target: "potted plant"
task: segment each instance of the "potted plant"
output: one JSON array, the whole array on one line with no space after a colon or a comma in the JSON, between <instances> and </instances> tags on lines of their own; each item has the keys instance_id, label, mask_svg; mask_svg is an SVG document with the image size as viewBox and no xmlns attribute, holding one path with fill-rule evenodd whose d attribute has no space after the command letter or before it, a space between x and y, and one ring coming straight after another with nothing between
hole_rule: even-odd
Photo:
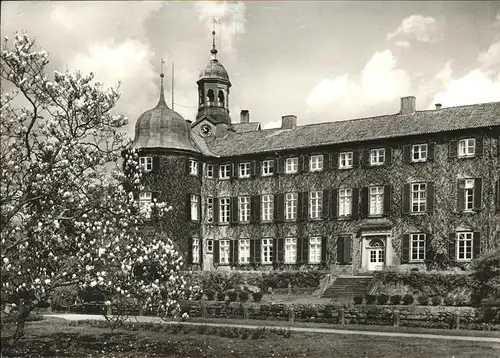
<instances>
[{"instance_id":1,"label":"potted plant","mask_svg":"<svg viewBox=\"0 0 500 358\"><path fill-rule=\"evenodd\" d=\"M214 292L210 290L206 291L205 290L205 294L207 298L207 300L213 301L214 300L214 296L215 296Z\"/></svg>"},{"instance_id":2,"label":"potted plant","mask_svg":"<svg viewBox=\"0 0 500 358\"><path fill-rule=\"evenodd\" d=\"M400 304L402 299L401 295L392 295L390 298L390 303L393 305L398 305Z\"/></svg>"},{"instance_id":3,"label":"potted plant","mask_svg":"<svg viewBox=\"0 0 500 358\"><path fill-rule=\"evenodd\" d=\"M355 304L359 304L358 305L363 303L363 296L354 296L353 299Z\"/></svg>"},{"instance_id":4,"label":"potted plant","mask_svg":"<svg viewBox=\"0 0 500 358\"><path fill-rule=\"evenodd\" d=\"M408 294L404 296L403 297L403 304L405 305L409 305L413 304L414 300L414 297L412 295Z\"/></svg>"},{"instance_id":5,"label":"potted plant","mask_svg":"<svg viewBox=\"0 0 500 358\"><path fill-rule=\"evenodd\" d=\"M237 292L234 290L230 290L232 291L228 291L227 294L229 298L230 301L233 302L237 300L237 296L238 296Z\"/></svg>"},{"instance_id":6,"label":"potted plant","mask_svg":"<svg viewBox=\"0 0 500 358\"><path fill-rule=\"evenodd\" d=\"M383 305L387 304L389 298L388 295L385 294L381 294L377 296L377 302L379 305Z\"/></svg>"},{"instance_id":7,"label":"potted plant","mask_svg":"<svg viewBox=\"0 0 500 358\"><path fill-rule=\"evenodd\" d=\"M226 292L217 292L217 301L225 301L226 294L224 293Z\"/></svg>"},{"instance_id":8,"label":"potted plant","mask_svg":"<svg viewBox=\"0 0 500 358\"><path fill-rule=\"evenodd\" d=\"M252 295L254 302L260 302L262 298L263 295L262 292L254 292Z\"/></svg>"},{"instance_id":9,"label":"potted plant","mask_svg":"<svg viewBox=\"0 0 500 358\"><path fill-rule=\"evenodd\" d=\"M244 290L239 293L239 298L241 302L245 302L248 301L249 297L249 295L248 291Z\"/></svg>"}]
</instances>

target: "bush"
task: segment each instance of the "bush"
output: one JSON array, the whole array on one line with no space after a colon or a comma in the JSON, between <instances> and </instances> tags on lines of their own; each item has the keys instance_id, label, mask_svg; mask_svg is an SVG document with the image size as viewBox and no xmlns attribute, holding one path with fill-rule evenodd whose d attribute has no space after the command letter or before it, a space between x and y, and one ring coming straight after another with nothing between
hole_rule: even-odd
<instances>
[{"instance_id":1,"label":"bush","mask_svg":"<svg viewBox=\"0 0 500 358\"><path fill-rule=\"evenodd\" d=\"M401 295L392 295L390 298L390 303L393 305L399 305L401 303L402 297Z\"/></svg>"},{"instance_id":2,"label":"bush","mask_svg":"<svg viewBox=\"0 0 500 358\"><path fill-rule=\"evenodd\" d=\"M418 303L421 305L428 305L429 297L425 295L422 295L418 297Z\"/></svg>"},{"instance_id":3,"label":"bush","mask_svg":"<svg viewBox=\"0 0 500 358\"><path fill-rule=\"evenodd\" d=\"M431 298L431 302L433 306L437 306L441 304L442 298L439 296L434 296Z\"/></svg>"},{"instance_id":4,"label":"bush","mask_svg":"<svg viewBox=\"0 0 500 358\"><path fill-rule=\"evenodd\" d=\"M239 294L239 298L241 302L246 302L249 298L249 293L246 291L241 291Z\"/></svg>"},{"instance_id":5,"label":"bush","mask_svg":"<svg viewBox=\"0 0 500 358\"><path fill-rule=\"evenodd\" d=\"M237 296L238 296L237 292L233 290L230 291L229 290L227 294L229 299L229 300L234 302L235 301L237 300Z\"/></svg>"},{"instance_id":6,"label":"bush","mask_svg":"<svg viewBox=\"0 0 500 358\"><path fill-rule=\"evenodd\" d=\"M465 306L469 303L469 299L464 295L457 295L455 299L455 305L458 306Z\"/></svg>"},{"instance_id":7,"label":"bush","mask_svg":"<svg viewBox=\"0 0 500 358\"><path fill-rule=\"evenodd\" d=\"M367 295L365 296L366 298L366 302L367 304L371 304L375 303L376 299L376 296L374 295Z\"/></svg>"},{"instance_id":8,"label":"bush","mask_svg":"<svg viewBox=\"0 0 500 358\"><path fill-rule=\"evenodd\" d=\"M214 299L215 294L214 293L213 291L205 291L205 292L207 299L208 300L213 301Z\"/></svg>"},{"instance_id":9,"label":"bush","mask_svg":"<svg viewBox=\"0 0 500 358\"><path fill-rule=\"evenodd\" d=\"M473 304L480 304L482 300L486 299L497 305L500 304L500 247L487 253L476 260L473 261L473 267L475 271L473 277L474 279L473 292L471 296L471 300Z\"/></svg>"},{"instance_id":10,"label":"bush","mask_svg":"<svg viewBox=\"0 0 500 358\"><path fill-rule=\"evenodd\" d=\"M389 297L387 295L383 294L377 296L377 302L379 305L383 305L387 304Z\"/></svg>"},{"instance_id":11,"label":"bush","mask_svg":"<svg viewBox=\"0 0 500 358\"><path fill-rule=\"evenodd\" d=\"M226 296L225 292L218 292L216 296L217 296L217 301L225 301L225 296Z\"/></svg>"},{"instance_id":12,"label":"bush","mask_svg":"<svg viewBox=\"0 0 500 358\"><path fill-rule=\"evenodd\" d=\"M256 292L252 294L252 295L254 302L260 302L262 298L263 295L262 292Z\"/></svg>"},{"instance_id":13,"label":"bush","mask_svg":"<svg viewBox=\"0 0 500 358\"><path fill-rule=\"evenodd\" d=\"M453 296L451 295L449 295L445 297L443 301L445 306L452 306L454 305L454 301L455 301Z\"/></svg>"},{"instance_id":14,"label":"bush","mask_svg":"<svg viewBox=\"0 0 500 358\"><path fill-rule=\"evenodd\" d=\"M362 304L363 302L363 296L354 296L353 299L355 304Z\"/></svg>"},{"instance_id":15,"label":"bush","mask_svg":"<svg viewBox=\"0 0 500 358\"><path fill-rule=\"evenodd\" d=\"M403 297L403 304L406 305L410 305L414 303L414 297L412 295L408 295L408 294L404 296Z\"/></svg>"}]
</instances>

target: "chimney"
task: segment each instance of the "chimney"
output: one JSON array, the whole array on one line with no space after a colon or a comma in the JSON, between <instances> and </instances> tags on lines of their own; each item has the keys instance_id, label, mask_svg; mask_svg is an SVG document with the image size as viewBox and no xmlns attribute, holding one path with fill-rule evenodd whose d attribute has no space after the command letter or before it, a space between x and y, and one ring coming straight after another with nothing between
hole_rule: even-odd
<instances>
[{"instance_id":1,"label":"chimney","mask_svg":"<svg viewBox=\"0 0 500 358\"><path fill-rule=\"evenodd\" d=\"M400 114L410 114L415 112L416 110L416 98L413 96L409 96L405 97L401 97L401 107Z\"/></svg>"},{"instance_id":2,"label":"chimney","mask_svg":"<svg viewBox=\"0 0 500 358\"><path fill-rule=\"evenodd\" d=\"M286 116L282 116L282 124L281 128L284 129L292 129L296 128L297 124L297 116L293 115L284 115Z\"/></svg>"},{"instance_id":3,"label":"chimney","mask_svg":"<svg viewBox=\"0 0 500 358\"><path fill-rule=\"evenodd\" d=\"M240 123L244 123L248 124L249 122L249 110L241 110L240 115Z\"/></svg>"},{"instance_id":4,"label":"chimney","mask_svg":"<svg viewBox=\"0 0 500 358\"><path fill-rule=\"evenodd\" d=\"M437 110L441 109L442 105L441 103L436 103L435 106L436 111Z\"/></svg>"}]
</instances>

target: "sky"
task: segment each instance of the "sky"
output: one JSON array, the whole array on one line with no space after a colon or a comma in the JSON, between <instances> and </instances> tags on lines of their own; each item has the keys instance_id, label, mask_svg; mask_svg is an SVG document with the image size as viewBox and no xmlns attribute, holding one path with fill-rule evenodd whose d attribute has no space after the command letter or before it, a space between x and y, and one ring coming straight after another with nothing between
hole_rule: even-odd
<instances>
[{"instance_id":1,"label":"sky","mask_svg":"<svg viewBox=\"0 0 500 358\"><path fill-rule=\"evenodd\" d=\"M351 119L399 112L400 97L415 95L418 110L432 109L439 102L445 107L500 101L500 3L496 1L430 1L365 1L269 1L219 2L75 1L2 1L1 6L1 29L3 37L25 31L50 53L51 69L93 72L96 80L110 86L120 85L121 97L115 110L130 119L128 131L132 137L136 119L140 114L156 105L159 95L160 58L165 58L166 100L171 106L171 65L175 63L174 92L174 109L186 118L194 122L197 111L197 78L210 58L212 21L216 19L218 58L228 71L232 85L229 100L232 122L239 122L240 109L249 109L251 121L261 122L263 128L280 127L282 115L295 114L299 125Z\"/></svg>"}]
</instances>

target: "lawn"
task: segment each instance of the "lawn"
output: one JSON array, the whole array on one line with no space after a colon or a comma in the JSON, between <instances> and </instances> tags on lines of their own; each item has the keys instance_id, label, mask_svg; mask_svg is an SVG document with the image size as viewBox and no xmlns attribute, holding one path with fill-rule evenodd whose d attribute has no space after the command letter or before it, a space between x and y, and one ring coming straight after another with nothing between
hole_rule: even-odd
<instances>
[{"instance_id":1,"label":"lawn","mask_svg":"<svg viewBox=\"0 0 500 358\"><path fill-rule=\"evenodd\" d=\"M9 333L8 329L2 330L2 357L22 356L27 357L83 357L87 356L98 357L192 357L329 357L453 357L498 357L500 353L500 344L490 343L412 339L324 334L316 334L292 333L290 339L271 334L259 339L226 338L218 336L192 332L186 333L175 333L140 331L127 331L119 330L112 332L108 329L90 327L86 325L70 326L68 321L57 319L48 319L41 321L28 323L26 329L26 337L13 347L7 339Z\"/></svg>"}]
</instances>

